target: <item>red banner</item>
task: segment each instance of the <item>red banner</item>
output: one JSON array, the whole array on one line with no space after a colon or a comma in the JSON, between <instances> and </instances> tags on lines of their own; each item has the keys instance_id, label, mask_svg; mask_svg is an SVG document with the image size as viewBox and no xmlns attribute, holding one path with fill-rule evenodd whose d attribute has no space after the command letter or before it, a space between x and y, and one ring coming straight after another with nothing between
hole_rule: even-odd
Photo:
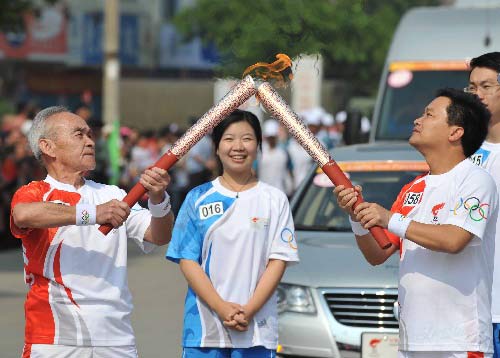
<instances>
[{"instance_id":1,"label":"red banner","mask_svg":"<svg viewBox=\"0 0 500 358\"><path fill-rule=\"evenodd\" d=\"M0 33L0 57L24 59L58 60L67 54L67 19L61 8L51 7L42 10L39 16L36 17L31 14L24 15L24 31L20 32Z\"/></svg>"}]
</instances>

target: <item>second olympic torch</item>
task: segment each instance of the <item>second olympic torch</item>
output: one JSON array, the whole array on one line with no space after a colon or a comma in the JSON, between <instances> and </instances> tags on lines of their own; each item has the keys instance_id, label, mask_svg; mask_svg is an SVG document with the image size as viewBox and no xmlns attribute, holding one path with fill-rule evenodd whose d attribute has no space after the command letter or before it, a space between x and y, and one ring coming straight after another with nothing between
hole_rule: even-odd
<instances>
[{"instance_id":1,"label":"second olympic torch","mask_svg":"<svg viewBox=\"0 0 500 358\"><path fill-rule=\"evenodd\" d=\"M247 76L242 80L215 105L207 112L191 127L187 130L185 134L174 143L171 149L160 158L153 166L167 170L171 167L182 157L205 135L213 128L248 99L256 93L255 84L251 76ZM138 182L123 199L130 207L136 204L141 197L145 194L146 189ZM99 230L106 236L112 229L112 225L100 225Z\"/></svg>"},{"instance_id":2,"label":"second olympic torch","mask_svg":"<svg viewBox=\"0 0 500 358\"><path fill-rule=\"evenodd\" d=\"M353 185L338 165L330 156L327 151L314 135L302 122L294 112L269 83L265 82L257 88L257 96L266 109L287 128L289 132L308 153L335 185L343 185L352 189ZM384 231L381 227L376 226L369 230L381 248L388 248L391 244ZM358 199L354 206L355 207L363 201L362 197L358 195Z\"/></svg>"}]
</instances>

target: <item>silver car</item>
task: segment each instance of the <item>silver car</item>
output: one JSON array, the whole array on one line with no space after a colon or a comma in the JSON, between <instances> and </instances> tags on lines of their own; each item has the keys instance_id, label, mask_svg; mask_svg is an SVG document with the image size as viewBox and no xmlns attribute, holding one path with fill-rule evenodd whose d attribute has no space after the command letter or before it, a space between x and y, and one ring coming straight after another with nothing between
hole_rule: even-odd
<instances>
[{"instance_id":1,"label":"silver car","mask_svg":"<svg viewBox=\"0 0 500 358\"><path fill-rule=\"evenodd\" d=\"M398 255L394 255L382 265L374 267L367 263L358 248L346 214L337 206L332 190L333 184L319 168L313 168L292 199L291 203L300 255L300 263L288 268L278 288L279 322L279 354L285 357L293 356L308 357L378 357L389 358L397 355L398 331L397 311ZM420 154L406 144L376 143L344 147L334 150L333 157L354 184L362 185L364 200L378 203L389 209L401 188L417 176L429 169Z\"/></svg>"}]
</instances>

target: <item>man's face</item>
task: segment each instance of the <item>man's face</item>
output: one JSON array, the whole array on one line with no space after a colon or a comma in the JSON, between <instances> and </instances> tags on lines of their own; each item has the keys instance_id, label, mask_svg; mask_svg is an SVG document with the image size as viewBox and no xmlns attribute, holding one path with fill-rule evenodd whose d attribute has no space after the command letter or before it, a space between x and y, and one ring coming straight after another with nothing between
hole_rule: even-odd
<instances>
[{"instance_id":1,"label":"man's face","mask_svg":"<svg viewBox=\"0 0 500 358\"><path fill-rule=\"evenodd\" d=\"M425 108L422 116L414 120L414 126L411 137L409 139L409 143L417 149L421 149L441 146L447 142L450 134L451 127L448 123L447 107L450 105L451 101L448 97L437 97Z\"/></svg>"},{"instance_id":2,"label":"man's face","mask_svg":"<svg viewBox=\"0 0 500 358\"><path fill-rule=\"evenodd\" d=\"M491 120L496 123L500 121L500 85L498 82L498 73L494 70L482 67L477 67L472 70L469 79L469 89L479 97L482 102L486 105L491 114Z\"/></svg>"},{"instance_id":3,"label":"man's face","mask_svg":"<svg viewBox=\"0 0 500 358\"><path fill-rule=\"evenodd\" d=\"M47 126L49 135L49 139L52 143L51 150L51 154L59 164L73 172L81 172L95 169L96 164L95 159L95 144L93 139L91 130L87 124L81 117L69 112L65 112L56 114L48 119Z\"/></svg>"},{"instance_id":4,"label":"man's face","mask_svg":"<svg viewBox=\"0 0 500 358\"><path fill-rule=\"evenodd\" d=\"M320 125L310 124L309 123L308 127L311 132L315 135L319 132L320 128Z\"/></svg>"}]
</instances>

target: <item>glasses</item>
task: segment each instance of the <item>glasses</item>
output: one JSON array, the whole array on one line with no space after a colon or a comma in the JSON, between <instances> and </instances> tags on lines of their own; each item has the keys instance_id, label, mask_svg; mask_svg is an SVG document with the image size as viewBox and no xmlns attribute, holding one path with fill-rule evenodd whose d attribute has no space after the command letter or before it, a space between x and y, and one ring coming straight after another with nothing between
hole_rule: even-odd
<instances>
[{"instance_id":1,"label":"glasses","mask_svg":"<svg viewBox=\"0 0 500 358\"><path fill-rule=\"evenodd\" d=\"M481 92L481 93L489 95L493 94L500 85L496 84L495 85L491 84L482 84L484 85L474 86L470 85L464 88L463 89L464 92L473 94L477 94L477 92Z\"/></svg>"}]
</instances>

